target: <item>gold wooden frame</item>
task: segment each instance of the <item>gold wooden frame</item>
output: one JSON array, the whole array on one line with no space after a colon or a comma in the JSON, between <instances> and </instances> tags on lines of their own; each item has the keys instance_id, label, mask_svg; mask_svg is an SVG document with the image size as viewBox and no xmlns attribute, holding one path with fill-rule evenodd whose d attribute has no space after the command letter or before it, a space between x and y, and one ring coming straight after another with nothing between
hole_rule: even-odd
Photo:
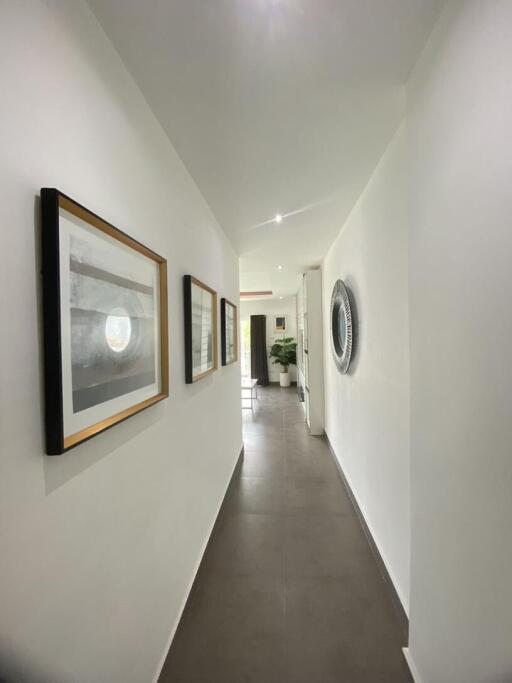
<instances>
[{"instance_id":1,"label":"gold wooden frame","mask_svg":"<svg viewBox=\"0 0 512 683\"><path fill-rule=\"evenodd\" d=\"M185 363L186 383L194 383L214 372L218 369L218 296L216 291L194 276L186 275L184 280L185 284ZM193 284L208 292L212 295L212 328L213 346L212 350L213 362L213 367L195 376L193 375L192 344L191 313L191 293ZM190 286L190 292L186 289Z\"/></svg>"},{"instance_id":2,"label":"gold wooden frame","mask_svg":"<svg viewBox=\"0 0 512 683\"><path fill-rule=\"evenodd\" d=\"M43 216L43 269L44 279L46 404L47 453L51 455L60 454L169 396L169 359L167 261L162 257L65 195L54 189L43 189L41 193ZM68 436L64 436L62 393L62 362L60 346L60 274L59 239L59 209L65 210L98 230L158 264L159 278L160 367L160 392L153 396Z\"/></svg>"}]
</instances>

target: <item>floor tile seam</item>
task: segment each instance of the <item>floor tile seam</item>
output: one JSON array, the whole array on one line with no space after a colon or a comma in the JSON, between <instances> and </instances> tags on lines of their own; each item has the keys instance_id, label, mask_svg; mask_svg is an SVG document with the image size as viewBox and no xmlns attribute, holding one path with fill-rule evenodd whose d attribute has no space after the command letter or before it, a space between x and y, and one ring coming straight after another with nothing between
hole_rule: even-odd
<instances>
[{"instance_id":1,"label":"floor tile seam","mask_svg":"<svg viewBox=\"0 0 512 683\"><path fill-rule=\"evenodd\" d=\"M278 510L272 509L274 510L254 511L237 510L231 511L226 511L225 515L226 514L234 514L232 515L241 514L264 515L271 515L282 516L285 514L283 510Z\"/></svg>"},{"instance_id":2,"label":"floor tile seam","mask_svg":"<svg viewBox=\"0 0 512 683\"><path fill-rule=\"evenodd\" d=\"M326 467L333 476L332 477L333 481L337 481L336 480L334 475L338 475L334 470L329 461L325 460L323 455L319 456L320 455L292 452L286 452L282 455L288 463L305 466L309 466L314 469L322 466Z\"/></svg>"},{"instance_id":3,"label":"floor tile seam","mask_svg":"<svg viewBox=\"0 0 512 683\"><path fill-rule=\"evenodd\" d=\"M299 510L289 514L284 515L287 517L301 518L306 521L312 519L317 520L320 518L326 518L330 519L333 517L347 518L354 519L354 515L350 512L337 512L333 513L322 511L307 510L303 511ZM366 539L361 538L362 541Z\"/></svg>"},{"instance_id":4,"label":"floor tile seam","mask_svg":"<svg viewBox=\"0 0 512 683\"><path fill-rule=\"evenodd\" d=\"M272 422L258 422L248 423L246 431L250 431L252 430L256 431L260 430L264 432L264 431L269 430L276 430L284 432L286 429L284 425L276 421Z\"/></svg>"},{"instance_id":5,"label":"floor tile seam","mask_svg":"<svg viewBox=\"0 0 512 683\"><path fill-rule=\"evenodd\" d=\"M278 454L274 454L267 456L264 458L259 454L251 454L252 457L248 459L246 467L251 466L255 468L259 467L263 469L266 467L274 466L275 467L284 467L284 458ZM267 476L262 474L256 474L255 477L262 476ZM241 472L241 476L253 476L251 475L246 475ZM262 458L259 461L258 458ZM252 460L252 462L248 461Z\"/></svg>"},{"instance_id":6,"label":"floor tile seam","mask_svg":"<svg viewBox=\"0 0 512 683\"><path fill-rule=\"evenodd\" d=\"M304 514L314 517L349 517L353 519L354 515L352 512L347 512L309 511L306 513L300 510L297 511L278 509L273 508L268 510L253 510L249 511L245 510L234 510L230 511L226 510L224 514L226 515L230 514L235 515L240 514L263 515L274 515L282 517L297 517L304 516Z\"/></svg>"},{"instance_id":7,"label":"floor tile seam","mask_svg":"<svg viewBox=\"0 0 512 683\"><path fill-rule=\"evenodd\" d=\"M299 466L294 464L288 463L288 467L285 462L285 469L286 479L290 481L294 479L300 480L307 479L316 482L317 484L321 482L328 485L331 481L330 474L318 474L318 471L311 474L294 474L294 471L298 469Z\"/></svg>"},{"instance_id":8,"label":"floor tile seam","mask_svg":"<svg viewBox=\"0 0 512 683\"><path fill-rule=\"evenodd\" d=\"M285 476L284 471L281 471L273 473L258 475L254 476L249 474L241 477L245 479L254 478L265 480L273 481L280 480L284 481ZM279 469L284 469L283 467Z\"/></svg>"},{"instance_id":9,"label":"floor tile seam","mask_svg":"<svg viewBox=\"0 0 512 683\"><path fill-rule=\"evenodd\" d=\"M323 454L327 455L328 451L322 447L321 449L316 446L312 446L311 444L295 443L289 440L285 439L285 443L287 451L292 451L296 452L307 453L316 456L323 455Z\"/></svg>"},{"instance_id":10,"label":"floor tile seam","mask_svg":"<svg viewBox=\"0 0 512 683\"><path fill-rule=\"evenodd\" d=\"M303 439L298 440L291 438L285 438L286 443L291 447L302 449L307 449L311 451L329 453L328 448L322 444L323 445L319 445L314 443L309 443L306 441L301 440Z\"/></svg>"},{"instance_id":11,"label":"floor tile seam","mask_svg":"<svg viewBox=\"0 0 512 683\"><path fill-rule=\"evenodd\" d=\"M281 544L280 550L281 558L281 564L283 576L282 596L283 614L283 618L286 618L286 572L287 568L286 561L286 518L283 518L283 540Z\"/></svg>"},{"instance_id":12,"label":"floor tile seam","mask_svg":"<svg viewBox=\"0 0 512 683\"><path fill-rule=\"evenodd\" d=\"M257 439L260 440L272 439L277 440L284 440L284 436L281 432L273 433L269 433L263 430L261 431L245 432L244 437L245 440Z\"/></svg>"},{"instance_id":13,"label":"floor tile seam","mask_svg":"<svg viewBox=\"0 0 512 683\"><path fill-rule=\"evenodd\" d=\"M328 451L323 447L319 447L313 444L305 443L301 441L299 442L285 438L284 440L288 450L293 450L301 452L306 452L315 455L326 453L327 455Z\"/></svg>"},{"instance_id":14,"label":"floor tile seam","mask_svg":"<svg viewBox=\"0 0 512 683\"><path fill-rule=\"evenodd\" d=\"M313 437L303 438L304 437L297 438L293 436L289 435L285 437L286 441L291 445L295 445L298 447L311 446L317 449L321 448L324 452L329 452L328 447L322 442L308 441Z\"/></svg>"},{"instance_id":15,"label":"floor tile seam","mask_svg":"<svg viewBox=\"0 0 512 683\"><path fill-rule=\"evenodd\" d=\"M309 443L302 440L302 439L298 440L291 438L284 437L285 442L289 447L303 450L307 450L313 452L328 452L324 446L319 446L313 443Z\"/></svg>"},{"instance_id":16,"label":"floor tile seam","mask_svg":"<svg viewBox=\"0 0 512 683\"><path fill-rule=\"evenodd\" d=\"M354 512L338 512L320 511L308 510L309 511L296 510L298 511L272 508L274 509L262 510L226 510L223 514L223 525L227 516L254 515L262 516L291 517L295 518L308 516L317 518L321 517L334 518L332 517L349 518L355 518Z\"/></svg>"},{"instance_id":17,"label":"floor tile seam","mask_svg":"<svg viewBox=\"0 0 512 683\"><path fill-rule=\"evenodd\" d=\"M235 515L239 514L262 515L275 515L281 517L299 517L304 516L304 512L300 511L286 510L279 510L274 508L269 510L253 510L249 511L243 510L236 510L230 511L226 510L225 515L231 514ZM350 512L327 512L323 510L316 512L312 511L307 513L310 517L348 517L352 518L355 516Z\"/></svg>"},{"instance_id":18,"label":"floor tile seam","mask_svg":"<svg viewBox=\"0 0 512 683\"><path fill-rule=\"evenodd\" d=\"M342 586L347 588L347 591L353 590L359 584L346 575L337 575L332 573L306 574L299 574L285 573L283 578L285 586L288 590L290 584L302 582L305 583L311 583L315 582L321 584L328 589L331 586ZM380 593L381 588L379 585L377 589Z\"/></svg>"},{"instance_id":19,"label":"floor tile seam","mask_svg":"<svg viewBox=\"0 0 512 683\"><path fill-rule=\"evenodd\" d=\"M282 456L284 459L285 453L283 453L281 448L269 449L245 448L245 454L256 455L269 455L270 457L275 456ZM262 450L267 452L263 454ZM273 450L277 451L274 453L271 451Z\"/></svg>"},{"instance_id":20,"label":"floor tile seam","mask_svg":"<svg viewBox=\"0 0 512 683\"><path fill-rule=\"evenodd\" d=\"M272 444L266 443L257 444L244 442L244 447L246 451L256 452L260 452L266 450L270 451L275 450L281 450L285 448L286 444L284 440L278 443L276 439Z\"/></svg>"},{"instance_id":21,"label":"floor tile seam","mask_svg":"<svg viewBox=\"0 0 512 683\"><path fill-rule=\"evenodd\" d=\"M284 453L284 449L286 448L286 444L284 441L280 443L275 442L271 444L266 443L257 445L252 442L249 444L245 445L245 451L255 454L261 454L265 451L269 453L280 451Z\"/></svg>"},{"instance_id":22,"label":"floor tile seam","mask_svg":"<svg viewBox=\"0 0 512 683\"><path fill-rule=\"evenodd\" d=\"M235 579L241 579L248 578L246 579L261 578L262 580L271 579L281 582L284 581L284 572L258 571L253 572L249 571L226 571L219 569L208 569L208 573L204 578L206 582L210 580Z\"/></svg>"},{"instance_id":23,"label":"floor tile seam","mask_svg":"<svg viewBox=\"0 0 512 683\"><path fill-rule=\"evenodd\" d=\"M293 467L288 466L288 469L285 464L285 476L284 474L286 480L312 480L316 482L330 483L331 479L329 474L324 475L312 474L300 474L302 475L293 474Z\"/></svg>"},{"instance_id":24,"label":"floor tile seam","mask_svg":"<svg viewBox=\"0 0 512 683\"><path fill-rule=\"evenodd\" d=\"M343 494L345 498L350 499L345 489L340 481L333 477L329 477L327 480L323 477L319 476L299 475L293 475L291 476L287 476L286 479L291 480L296 480L300 481L307 480L313 481L319 483L324 483L327 481L333 484L333 489L338 488Z\"/></svg>"},{"instance_id":25,"label":"floor tile seam","mask_svg":"<svg viewBox=\"0 0 512 683\"><path fill-rule=\"evenodd\" d=\"M307 454L287 453L282 455L289 466L296 466L309 467L313 471L322 467L330 474L333 481L336 481L335 476L336 474L330 464L321 457Z\"/></svg>"},{"instance_id":26,"label":"floor tile seam","mask_svg":"<svg viewBox=\"0 0 512 683\"><path fill-rule=\"evenodd\" d=\"M261 515L266 515L270 517L273 516L282 516L281 513L269 511L270 512L259 512L232 510L226 510L223 516L223 520L229 517L244 516L242 517Z\"/></svg>"},{"instance_id":27,"label":"floor tile seam","mask_svg":"<svg viewBox=\"0 0 512 683\"><path fill-rule=\"evenodd\" d=\"M313 511L305 513L301 511L283 511L282 515L286 517L298 517L307 515L311 517L326 517L330 518L335 517L348 517L352 518L355 516L350 512L331 512L321 511L315 512Z\"/></svg>"},{"instance_id":28,"label":"floor tile seam","mask_svg":"<svg viewBox=\"0 0 512 683\"><path fill-rule=\"evenodd\" d=\"M244 433L244 443L247 443L247 447L260 448L266 444L262 442L280 441L286 441L285 437L279 432L274 432L272 435L267 432L261 432L256 432ZM266 445L270 446L273 444L269 443Z\"/></svg>"},{"instance_id":29,"label":"floor tile seam","mask_svg":"<svg viewBox=\"0 0 512 683\"><path fill-rule=\"evenodd\" d=\"M282 515L284 514L296 516L328 516L357 517L354 511L340 511L340 512L311 509L306 508L287 511L273 508L266 510L251 510L235 508L228 508L222 511L222 516L223 520L227 515L264 514L272 515L270 514Z\"/></svg>"},{"instance_id":30,"label":"floor tile seam","mask_svg":"<svg viewBox=\"0 0 512 683\"><path fill-rule=\"evenodd\" d=\"M248 475L240 474L239 477L239 479L261 479L263 480L268 479L268 476L256 475Z\"/></svg>"},{"instance_id":31,"label":"floor tile seam","mask_svg":"<svg viewBox=\"0 0 512 683\"><path fill-rule=\"evenodd\" d=\"M285 476L283 471L279 471L281 472L272 473L261 475L256 476L257 479L267 480L270 481L274 481L278 480L283 481ZM244 479L247 478L256 478L251 475L248 475L243 477Z\"/></svg>"},{"instance_id":32,"label":"floor tile seam","mask_svg":"<svg viewBox=\"0 0 512 683\"><path fill-rule=\"evenodd\" d=\"M271 434L267 432L257 431L253 431L249 432L245 432L244 437L244 441L252 442L254 439L259 440L285 440L282 434L278 432Z\"/></svg>"},{"instance_id":33,"label":"floor tile seam","mask_svg":"<svg viewBox=\"0 0 512 683\"><path fill-rule=\"evenodd\" d=\"M284 432L283 428L279 426L273 425L265 426L259 425L256 427L252 427L248 429L243 429L243 434L245 438L258 437L271 437L275 436L284 437Z\"/></svg>"}]
</instances>

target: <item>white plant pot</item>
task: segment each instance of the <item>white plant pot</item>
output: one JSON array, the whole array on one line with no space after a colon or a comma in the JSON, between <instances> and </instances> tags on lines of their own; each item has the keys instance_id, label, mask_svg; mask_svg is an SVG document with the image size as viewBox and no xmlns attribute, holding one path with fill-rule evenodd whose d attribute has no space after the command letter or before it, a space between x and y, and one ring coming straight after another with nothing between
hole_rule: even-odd
<instances>
[{"instance_id":1,"label":"white plant pot","mask_svg":"<svg viewBox=\"0 0 512 683\"><path fill-rule=\"evenodd\" d=\"M280 375L280 386L283 387L289 387L291 383L290 378L290 373L288 372L281 372Z\"/></svg>"}]
</instances>

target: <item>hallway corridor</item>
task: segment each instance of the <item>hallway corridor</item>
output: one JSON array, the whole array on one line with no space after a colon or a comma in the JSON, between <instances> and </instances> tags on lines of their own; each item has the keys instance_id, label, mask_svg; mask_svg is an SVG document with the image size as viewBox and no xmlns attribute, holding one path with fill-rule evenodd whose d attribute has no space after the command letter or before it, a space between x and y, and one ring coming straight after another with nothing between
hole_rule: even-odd
<instances>
[{"instance_id":1,"label":"hallway corridor","mask_svg":"<svg viewBox=\"0 0 512 683\"><path fill-rule=\"evenodd\" d=\"M232 480L177 633L160 678L160 683L397 683L411 680L402 661L401 647L406 644L401 623L350 500L340 478L325 441L308 435L295 389L261 388L255 412L244 411L244 457Z\"/></svg>"}]
</instances>

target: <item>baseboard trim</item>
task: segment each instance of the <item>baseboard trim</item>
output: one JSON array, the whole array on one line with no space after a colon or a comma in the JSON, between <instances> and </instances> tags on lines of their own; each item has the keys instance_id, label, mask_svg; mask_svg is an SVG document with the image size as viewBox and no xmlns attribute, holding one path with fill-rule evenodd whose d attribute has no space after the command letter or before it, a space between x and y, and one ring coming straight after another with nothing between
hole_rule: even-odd
<instances>
[{"instance_id":1,"label":"baseboard trim","mask_svg":"<svg viewBox=\"0 0 512 683\"><path fill-rule=\"evenodd\" d=\"M410 651L411 650L407 647L402 648L403 655L409 669L410 674L414 683L422 683L421 679L418 672L411 655Z\"/></svg>"},{"instance_id":2,"label":"baseboard trim","mask_svg":"<svg viewBox=\"0 0 512 683\"><path fill-rule=\"evenodd\" d=\"M378 566L383 579L388 589L402 628L404 644L408 644L409 624L409 620L393 581L382 556L351 487L343 470L330 441L326 433L325 438L341 479L345 487L362 527Z\"/></svg>"},{"instance_id":3,"label":"baseboard trim","mask_svg":"<svg viewBox=\"0 0 512 683\"><path fill-rule=\"evenodd\" d=\"M244 444L242 446L233 468L232 472L216 514L207 539L202 550L187 592L179 612L179 616L175 623L170 635L154 676L152 683L158 683L160 677L174 638L184 613L193 593L203 558L210 543L212 538L216 523L226 495L232 480L234 476L241 464L244 454Z\"/></svg>"}]
</instances>

